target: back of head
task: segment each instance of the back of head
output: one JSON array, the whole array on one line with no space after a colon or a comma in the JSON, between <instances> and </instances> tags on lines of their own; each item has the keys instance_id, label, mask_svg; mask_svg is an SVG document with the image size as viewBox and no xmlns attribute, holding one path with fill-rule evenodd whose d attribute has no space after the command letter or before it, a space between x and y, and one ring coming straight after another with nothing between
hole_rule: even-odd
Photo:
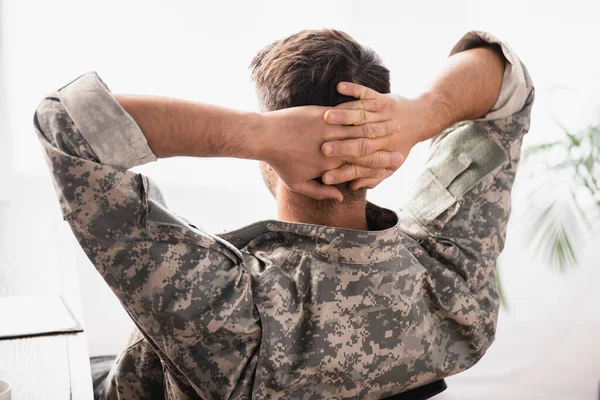
<instances>
[{"instance_id":1,"label":"back of head","mask_svg":"<svg viewBox=\"0 0 600 400\"><path fill-rule=\"evenodd\" d=\"M346 81L361 84L381 93L390 93L390 79L388 70L374 51L359 44L346 33L335 30L304 30L272 44L260 51L251 63L252 75L263 111L272 111L292 107L310 105L335 106L355 99L338 93L336 87L339 82ZM337 185L348 202L365 197L365 190L352 191L347 184ZM318 205L322 207L335 206L333 201L325 201Z\"/></svg>"}]
</instances>

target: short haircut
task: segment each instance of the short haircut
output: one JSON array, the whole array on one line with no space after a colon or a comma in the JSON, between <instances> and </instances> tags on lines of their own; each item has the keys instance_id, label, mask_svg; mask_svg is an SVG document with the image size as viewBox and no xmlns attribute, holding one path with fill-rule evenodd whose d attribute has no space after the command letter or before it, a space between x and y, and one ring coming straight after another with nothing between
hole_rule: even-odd
<instances>
[{"instance_id":1,"label":"short haircut","mask_svg":"<svg viewBox=\"0 0 600 400\"><path fill-rule=\"evenodd\" d=\"M272 111L292 107L310 105L333 106L356 99L338 93L336 89L338 83L343 81L352 82L366 86L380 93L390 93L390 74L375 51L361 45L343 31L325 29L327 30L304 30L273 43L262 50L254 57L250 66L260 102L264 111ZM364 196L365 190L352 191L347 184L336 185L349 200Z\"/></svg>"},{"instance_id":2,"label":"short haircut","mask_svg":"<svg viewBox=\"0 0 600 400\"><path fill-rule=\"evenodd\" d=\"M250 67L262 105L267 112L292 107L308 105L334 106L355 99L338 93L336 87L339 82L346 81L361 84L381 93L390 93L390 74L375 51L361 45L346 33L336 30L303 30L284 39L277 41L260 51L253 60Z\"/></svg>"}]
</instances>

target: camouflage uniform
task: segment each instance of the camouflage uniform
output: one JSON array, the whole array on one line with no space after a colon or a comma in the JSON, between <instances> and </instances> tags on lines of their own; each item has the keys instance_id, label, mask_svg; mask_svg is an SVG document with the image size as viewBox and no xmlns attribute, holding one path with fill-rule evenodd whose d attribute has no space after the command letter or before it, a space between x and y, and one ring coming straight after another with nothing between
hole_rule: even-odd
<instances>
[{"instance_id":1,"label":"camouflage uniform","mask_svg":"<svg viewBox=\"0 0 600 400\"><path fill-rule=\"evenodd\" d=\"M128 169L156 159L137 124L121 107L95 73L86 74L42 100L35 115L35 125L48 160L63 213L83 249L138 327L110 374L106 388L109 399L343 399L381 399L468 369L481 358L494 339L499 303L493 267L503 247L510 210L510 193L519 160L522 137L527 132L534 95L532 83L523 65L509 47L484 32L470 32L457 43L453 53L488 43L499 43L507 60L501 94L493 110L481 120L464 122L445 131L433 141L431 155L407 203L398 214L371 204L367 208L370 232L271 220L260 222L217 237L196 228L167 209L156 186L147 178Z\"/></svg>"}]
</instances>

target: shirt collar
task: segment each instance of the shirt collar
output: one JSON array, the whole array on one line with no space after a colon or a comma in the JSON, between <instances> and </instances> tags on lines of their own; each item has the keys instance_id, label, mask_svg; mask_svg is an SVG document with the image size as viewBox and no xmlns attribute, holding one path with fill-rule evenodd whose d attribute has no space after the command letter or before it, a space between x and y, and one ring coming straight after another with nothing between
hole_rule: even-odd
<instances>
[{"instance_id":1,"label":"shirt collar","mask_svg":"<svg viewBox=\"0 0 600 400\"><path fill-rule=\"evenodd\" d=\"M279 233L283 236L298 235L307 239L310 245L305 249L320 257L335 262L361 264L370 264L384 261L396 255L401 239L399 219L396 213L368 202L366 208L367 221L371 230L367 231L345 229L334 227L274 220L267 220L255 223L241 229L218 235L239 249L241 249L260 236L270 232Z\"/></svg>"}]
</instances>

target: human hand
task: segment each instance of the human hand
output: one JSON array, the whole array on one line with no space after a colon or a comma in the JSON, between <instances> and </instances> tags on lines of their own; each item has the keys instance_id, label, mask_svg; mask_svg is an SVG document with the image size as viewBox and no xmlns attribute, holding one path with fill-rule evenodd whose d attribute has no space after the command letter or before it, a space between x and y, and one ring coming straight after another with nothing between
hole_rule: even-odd
<instances>
[{"instance_id":1,"label":"human hand","mask_svg":"<svg viewBox=\"0 0 600 400\"><path fill-rule=\"evenodd\" d=\"M262 114L264 130L262 134L261 154L257 157L271 166L286 185L292 190L319 200L328 199L343 201L342 193L335 187L322 184L313 179L322 177L324 172L338 169L347 162L353 162L353 157L325 155L320 150L324 142L338 143L338 141L367 137L386 137L397 131L397 124L394 120L376 122L360 126L345 126L341 124L327 123L324 117L326 113L335 110L330 107L306 106L285 109ZM375 179L384 176L386 169L400 164L401 159L400 155L379 151L376 162L354 166L363 179ZM365 112L372 113L381 109L378 101L362 101L361 106ZM334 115L347 119L354 110L339 108Z\"/></svg>"},{"instance_id":2,"label":"human hand","mask_svg":"<svg viewBox=\"0 0 600 400\"><path fill-rule=\"evenodd\" d=\"M351 181L350 188L355 190L364 187L373 188L395 172L408 156L414 145L426 137L431 136L431 131L436 129L430 101L426 96L412 99L386 94L381 94L367 87L353 83L341 82L337 88L339 93L357 98L357 101L343 103L325 113L325 120L331 124L353 125L364 126L366 134L362 137L328 141L321 146L322 153L328 157L345 159L349 163L323 174L322 179L324 183L331 185ZM383 123L396 126L391 135L383 135L371 128ZM376 176L362 173L374 168L384 168L383 172ZM385 163L390 154L395 154L395 163ZM368 107L374 103L378 103L379 107Z\"/></svg>"}]
</instances>

